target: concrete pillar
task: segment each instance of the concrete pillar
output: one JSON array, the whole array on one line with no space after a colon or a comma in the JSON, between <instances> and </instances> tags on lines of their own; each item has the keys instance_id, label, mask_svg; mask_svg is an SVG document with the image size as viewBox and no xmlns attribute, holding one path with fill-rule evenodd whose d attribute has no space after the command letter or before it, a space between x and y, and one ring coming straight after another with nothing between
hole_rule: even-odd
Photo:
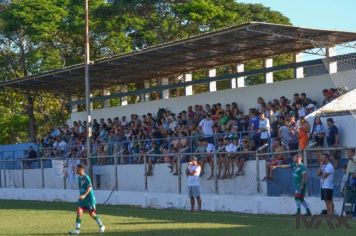
<instances>
[{"instance_id":1,"label":"concrete pillar","mask_svg":"<svg viewBox=\"0 0 356 236\"><path fill-rule=\"evenodd\" d=\"M78 112L78 105L71 105L71 112ZM74 102L78 100L79 99L75 96L72 96L71 99L72 102Z\"/></svg>"},{"instance_id":2,"label":"concrete pillar","mask_svg":"<svg viewBox=\"0 0 356 236\"><path fill-rule=\"evenodd\" d=\"M121 105L123 106L127 106L128 104L128 98L126 95L125 97L121 97ZM124 93L128 92L128 86L126 85L122 85L121 88L121 92Z\"/></svg>"},{"instance_id":3,"label":"concrete pillar","mask_svg":"<svg viewBox=\"0 0 356 236\"><path fill-rule=\"evenodd\" d=\"M294 75L296 79L304 78L304 68L302 67L298 67L294 69ZM300 51L299 53L295 53L294 56L294 62L297 63L302 62L303 60L303 55Z\"/></svg>"},{"instance_id":4,"label":"concrete pillar","mask_svg":"<svg viewBox=\"0 0 356 236\"><path fill-rule=\"evenodd\" d=\"M193 95L193 86L191 85L187 86L185 88L185 94L186 96L190 96ZM184 78L184 82L188 82L192 81L192 73L188 73L186 74L185 74Z\"/></svg>"},{"instance_id":5,"label":"concrete pillar","mask_svg":"<svg viewBox=\"0 0 356 236\"><path fill-rule=\"evenodd\" d=\"M105 99L104 102L104 108L107 108L111 106L110 101L110 99ZM104 96L109 96L111 94L109 90L104 90L103 92Z\"/></svg>"},{"instance_id":6,"label":"concrete pillar","mask_svg":"<svg viewBox=\"0 0 356 236\"><path fill-rule=\"evenodd\" d=\"M144 101L150 101L150 98L151 94L149 93L145 93L144 97ZM146 89L150 88L150 81L144 81L144 88Z\"/></svg>"},{"instance_id":7,"label":"concrete pillar","mask_svg":"<svg viewBox=\"0 0 356 236\"><path fill-rule=\"evenodd\" d=\"M267 72L269 73L265 73L265 82L268 83L273 83L273 72ZM271 58L266 58L264 61L264 67L267 68L273 67L273 59Z\"/></svg>"},{"instance_id":8,"label":"concrete pillar","mask_svg":"<svg viewBox=\"0 0 356 236\"><path fill-rule=\"evenodd\" d=\"M336 60L335 62L329 62L331 61L327 60L328 66L328 68L327 68L329 72L330 73L328 74L337 73L337 64ZM326 48L326 55L327 59L329 59L329 57L330 57L336 56L336 48L334 47L328 47L330 48Z\"/></svg>"},{"instance_id":9,"label":"concrete pillar","mask_svg":"<svg viewBox=\"0 0 356 236\"><path fill-rule=\"evenodd\" d=\"M216 82L217 81L213 81L209 83L209 92L213 92L217 91ZM209 77L216 77L216 69L209 69Z\"/></svg>"},{"instance_id":10,"label":"concrete pillar","mask_svg":"<svg viewBox=\"0 0 356 236\"><path fill-rule=\"evenodd\" d=\"M237 80L237 87L245 87L245 77L238 77ZM238 73L243 72L244 72L244 64L238 64L237 67L237 71Z\"/></svg>"},{"instance_id":11,"label":"concrete pillar","mask_svg":"<svg viewBox=\"0 0 356 236\"><path fill-rule=\"evenodd\" d=\"M164 89L162 92L162 99L169 99L170 95L169 97L169 89ZM167 78L162 78L161 81L161 85L168 85L169 83L169 79Z\"/></svg>"}]
</instances>

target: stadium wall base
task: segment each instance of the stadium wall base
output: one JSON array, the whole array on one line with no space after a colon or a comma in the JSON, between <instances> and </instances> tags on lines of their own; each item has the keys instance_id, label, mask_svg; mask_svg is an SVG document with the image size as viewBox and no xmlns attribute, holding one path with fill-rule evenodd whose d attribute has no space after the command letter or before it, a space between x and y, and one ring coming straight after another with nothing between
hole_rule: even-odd
<instances>
[{"instance_id":1,"label":"stadium wall base","mask_svg":"<svg viewBox=\"0 0 356 236\"><path fill-rule=\"evenodd\" d=\"M212 211L223 211L258 214L294 214L296 209L293 197L280 197L254 196L218 195L209 194L207 195L202 195L203 203L203 210ZM190 205L188 197L184 194L160 193L144 192L122 191L114 191L107 204L114 205L129 205L147 208L170 209L189 209ZM28 189L2 188L0 191L0 199L13 200L53 201L71 202L75 202L78 197L77 190L40 189ZM310 205L313 213L318 214L325 208L323 203L318 197L307 197L306 199ZM96 190L97 203L101 204L108 198L110 191ZM339 214L341 212L342 202L341 198L334 199L336 213Z\"/></svg>"}]
</instances>

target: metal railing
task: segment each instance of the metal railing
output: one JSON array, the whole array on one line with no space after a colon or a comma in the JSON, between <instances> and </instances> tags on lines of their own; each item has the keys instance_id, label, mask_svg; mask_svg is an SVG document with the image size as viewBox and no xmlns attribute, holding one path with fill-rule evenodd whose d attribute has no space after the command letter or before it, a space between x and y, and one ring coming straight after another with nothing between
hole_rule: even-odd
<instances>
[{"instance_id":1,"label":"metal railing","mask_svg":"<svg viewBox=\"0 0 356 236\"><path fill-rule=\"evenodd\" d=\"M140 154L128 155L121 152L110 156L102 156L87 158L42 158L37 160L40 164L40 169L28 169L28 162L32 162L35 160L10 160L0 159L0 187L5 188L9 187L22 188L61 188L76 188L76 181L70 182L69 178L75 178L73 169L77 163L81 163L87 166L87 172L91 175L96 188L103 189L126 190L152 192L157 192L161 190L165 190L175 193L181 194L185 192L185 179L182 174L190 157L197 156L203 159L210 158L210 162L206 162L205 165L214 165L212 177L209 181L204 175L201 179L203 186L209 186L207 192L213 194L245 194L233 189L227 189L227 187L236 188L242 183L250 188L246 194L263 194L269 196L293 195L293 193L290 170L282 171L276 170L274 180L265 182L261 180L262 175L267 173L268 164L278 155L285 155L285 163L290 163L292 160L292 155L297 151L267 152L262 148L255 151L243 152L225 152L197 153L189 152L185 153L151 154L144 153ZM303 154L304 162L307 167L309 178L308 195L313 196L319 196L319 178L315 175L317 166L311 163L310 153L321 152L339 151L343 152L349 148L338 147L336 148L311 148L303 151L297 150L299 153ZM228 168L223 163L219 168L219 163L225 159L236 166L235 160L243 155L247 156L246 161L249 167L245 177L232 177L224 179L218 178L218 169ZM62 172L55 179L54 177L57 166L46 168L45 163L49 161L62 163ZM122 159L134 158L138 161L136 165L126 164L119 165ZM167 165L174 164L178 174L174 175L169 173ZM339 188L340 173L336 173L335 188ZM20 165L20 169L12 169L6 168L16 163ZM103 159L108 160L105 165L97 161ZM153 168L153 176L149 175L150 168ZM130 169L134 172L128 174L126 170ZM139 186L136 189L131 187L135 185ZM345 158L341 158L343 162L347 161ZM266 171L264 171L263 165L265 165ZM104 175L108 175L105 181ZM341 195L335 192L335 196ZM206 173L210 172L209 167ZM254 166L250 166L253 162ZM342 171L338 168L338 172Z\"/></svg>"}]
</instances>

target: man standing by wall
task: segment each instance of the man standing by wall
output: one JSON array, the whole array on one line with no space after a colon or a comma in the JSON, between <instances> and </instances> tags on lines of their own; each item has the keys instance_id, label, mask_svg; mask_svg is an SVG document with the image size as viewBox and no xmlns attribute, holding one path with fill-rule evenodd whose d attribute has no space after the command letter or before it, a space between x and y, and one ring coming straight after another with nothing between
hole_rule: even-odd
<instances>
[{"instance_id":1,"label":"man standing by wall","mask_svg":"<svg viewBox=\"0 0 356 236\"><path fill-rule=\"evenodd\" d=\"M198 208L199 212L202 208L202 203L200 195L200 181L199 177L200 177L201 168L197 161L197 157L192 157L187 167L186 173L188 177L187 182L188 192L189 198L190 196L191 208L192 213L195 209L195 199L197 200L198 206Z\"/></svg>"},{"instance_id":2,"label":"man standing by wall","mask_svg":"<svg viewBox=\"0 0 356 236\"><path fill-rule=\"evenodd\" d=\"M336 126L334 121L333 118L328 118L327 121L328 130L327 131L326 138L328 146L329 147L338 147L339 145L339 134L337 126ZM341 156L339 150L331 150L330 153L331 157L334 162L334 167L336 168L338 167L338 163Z\"/></svg>"},{"instance_id":3,"label":"man standing by wall","mask_svg":"<svg viewBox=\"0 0 356 236\"><path fill-rule=\"evenodd\" d=\"M328 216L333 216L334 206L333 200L334 174L334 168L330 161L330 157L329 154L323 154L322 157L319 170L318 170L317 174L320 178L321 186L321 200L325 201L325 203L327 211Z\"/></svg>"}]
</instances>

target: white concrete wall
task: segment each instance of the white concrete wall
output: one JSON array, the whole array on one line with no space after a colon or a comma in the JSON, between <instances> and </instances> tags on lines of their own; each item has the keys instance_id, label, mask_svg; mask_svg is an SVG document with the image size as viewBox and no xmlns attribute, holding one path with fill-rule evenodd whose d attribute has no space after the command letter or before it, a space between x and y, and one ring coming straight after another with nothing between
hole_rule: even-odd
<instances>
[{"instance_id":1,"label":"white concrete wall","mask_svg":"<svg viewBox=\"0 0 356 236\"><path fill-rule=\"evenodd\" d=\"M245 176L240 176L230 179L219 180L218 184L219 194L242 195L249 196L257 194L256 169L256 161L246 161ZM142 164L136 165L118 165L117 169L118 177L118 186L120 191L139 191L143 192L145 189L145 183L144 168ZM178 193L178 176L172 175L169 171L168 164L158 164L154 166L154 175L147 177L148 192L167 193ZM96 188L97 184L97 175L100 175L100 189L111 190L115 185L115 165L107 165L105 166L93 166L93 183ZM64 189L64 180L62 176L58 176L53 168L44 168L45 184L45 188ZM41 169L24 170L25 188L42 188ZM6 187L10 187L18 188L22 187L22 176L20 170L6 170L7 182ZM210 176L210 169L208 164L206 164L206 173L201 179L201 185L202 193L207 194L215 194L215 180L210 180L206 179ZM182 193L186 193L186 178L184 170L186 169L186 164L182 164L182 174L181 179ZM265 160L260 160L260 175L262 179L265 175ZM266 182L261 182L261 194L267 195L267 187ZM68 178L66 182L67 189L76 189L76 181L69 183Z\"/></svg>"},{"instance_id":2,"label":"white concrete wall","mask_svg":"<svg viewBox=\"0 0 356 236\"><path fill-rule=\"evenodd\" d=\"M92 117L97 119L102 118L112 118L118 116L129 116L132 114L142 115L150 112L154 114L158 111L159 108L167 108L174 112L179 112L183 110L186 110L188 105L201 104L226 103L237 102L240 108L246 113L250 107L256 107L256 101L259 96L264 97L267 101L282 96L292 98L293 94L297 92L304 92L311 98L321 103L322 95L322 90L325 88L331 88L335 87L335 82L338 86L342 86L347 78L343 72L332 75L332 79L329 75L316 76L278 82L274 82L273 84L262 84L254 86L224 90L211 93L203 93L190 96L185 96L167 99L134 104L123 107L116 107L94 110L92 112ZM71 114L70 125L73 121L80 120L85 120L85 112L76 112Z\"/></svg>"},{"instance_id":3,"label":"white concrete wall","mask_svg":"<svg viewBox=\"0 0 356 236\"><path fill-rule=\"evenodd\" d=\"M268 197L256 195L248 197L244 196L206 194L202 196L203 205L202 208L209 211L222 211L261 214L291 214L295 213L295 205L293 197ZM108 203L112 205L133 205L141 207L164 208L175 208L188 210L190 206L188 198L186 194L156 193L151 193L128 191L115 191L112 195ZM78 197L78 192L74 190L40 189L22 189L2 188L0 191L0 199L23 200L54 201L75 202ZM307 200L310 205L311 210L313 214L318 214L321 210L325 208L324 203L319 198L313 197L308 197ZM99 204L105 202L111 191L100 191L94 191ZM340 214L342 205L342 199L334 199L336 214Z\"/></svg>"}]
</instances>

